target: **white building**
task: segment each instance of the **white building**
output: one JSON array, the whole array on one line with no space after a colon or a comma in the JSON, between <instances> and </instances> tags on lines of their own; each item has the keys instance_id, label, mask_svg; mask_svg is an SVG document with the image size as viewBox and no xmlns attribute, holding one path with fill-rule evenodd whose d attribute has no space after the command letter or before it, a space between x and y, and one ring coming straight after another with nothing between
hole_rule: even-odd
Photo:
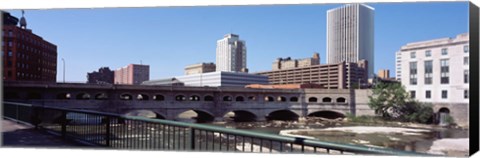
<instances>
[{"instance_id":1,"label":"white building","mask_svg":"<svg viewBox=\"0 0 480 158\"><path fill-rule=\"evenodd\" d=\"M374 70L374 8L363 4L348 4L338 8L331 9L327 11L327 64L334 64L345 61L348 62L357 62L363 59L368 61L368 77L372 79Z\"/></svg>"},{"instance_id":2,"label":"white building","mask_svg":"<svg viewBox=\"0 0 480 158\"><path fill-rule=\"evenodd\" d=\"M226 34L223 39L217 41L216 54L216 71L239 72L246 72L248 71L246 67L246 50L245 41L239 39L239 36L234 34Z\"/></svg>"},{"instance_id":3,"label":"white building","mask_svg":"<svg viewBox=\"0 0 480 158\"><path fill-rule=\"evenodd\" d=\"M268 84L268 76L236 72L227 72L222 71L218 72L214 72L195 74L190 75L178 76L171 78L156 80L152 80L141 83L147 85L170 85L173 83L181 82L185 86L197 86L204 87L202 86L217 87L223 86L238 87L243 87L250 84Z\"/></svg>"},{"instance_id":4,"label":"white building","mask_svg":"<svg viewBox=\"0 0 480 158\"><path fill-rule=\"evenodd\" d=\"M458 103L469 103L469 35L466 33L458 35L454 38L444 38L418 42L410 43L402 47L396 54L396 77L405 87L412 97L422 102L455 104Z\"/></svg>"}]
</instances>

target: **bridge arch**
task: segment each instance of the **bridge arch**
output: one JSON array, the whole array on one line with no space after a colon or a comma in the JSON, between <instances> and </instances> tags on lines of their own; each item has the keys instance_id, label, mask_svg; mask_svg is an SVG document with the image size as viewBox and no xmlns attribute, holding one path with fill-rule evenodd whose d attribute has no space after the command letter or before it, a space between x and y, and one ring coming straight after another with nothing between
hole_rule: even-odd
<instances>
[{"instance_id":1,"label":"bridge arch","mask_svg":"<svg viewBox=\"0 0 480 158\"><path fill-rule=\"evenodd\" d=\"M306 116L311 117L320 117L330 119L344 118L345 116L346 115L341 112L330 110L322 110L320 111L316 111L311 113Z\"/></svg>"},{"instance_id":2,"label":"bridge arch","mask_svg":"<svg viewBox=\"0 0 480 158\"><path fill-rule=\"evenodd\" d=\"M317 102L319 100L315 97L310 97L308 100L308 102Z\"/></svg>"},{"instance_id":3,"label":"bridge arch","mask_svg":"<svg viewBox=\"0 0 480 158\"><path fill-rule=\"evenodd\" d=\"M181 120L187 121L196 120L193 122L200 123L213 122L215 117L213 114L207 111L195 109L190 109L192 110L187 110L182 112L177 115L175 119L178 120L183 121Z\"/></svg>"},{"instance_id":4,"label":"bridge arch","mask_svg":"<svg viewBox=\"0 0 480 158\"><path fill-rule=\"evenodd\" d=\"M277 99L277 101L282 102L286 102L287 101L286 97L282 96L278 96Z\"/></svg>"},{"instance_id":5,"label":"bridge arch","mask_svg":"<svg viewBox=\"0 0 480 158\"><path fill-rule=\"evenodd\" d=\"M242 96L236 96L235 101L239 102L243 102L244 101L244 97Z\"/></svg>"},{"instance_id":6,"label":"bridge arch","mask_svg":"<svg viewBox=\"0 0 480 158\"><path fill-rule=\"evenodd\" d=\"M96 100L107 100L108 99L108 95L106 93L102 92L98 93L94 96L95 101Z\"/></svg>"},{"instance_id":7,"label":"bridge arch","mask_svg":"<svg viewBox=\"0 0 480 158\"><path fill-rule=\"evenodd\" d=\"M232 97L228 95L227 95L223 97L223 101L232 101Z\"/></svg>"},{"instance_id":8,"label":"bridge arch","mask_svg":"<svg viewBox=\"0 0 480 158\"><path fill-rule=\"evenodd\" d=\"M71 98L71 94L67 92L61 92L63 93L59 93L56 95L56 99L63 100L67 100Z\"/></svg>"},{"instance_id":9,"label":"bridge arch","mask_svg":"<svg viewBox=\"0 0 480 158\"><path fill-rule=\"evenodd\" d=\"M176 101L185 101L186 99L185 95L179 94L180 95L176 95L175 98Z\"/></svg>"},{"instance_id":10,"label":"bridge arch","mask_svg":"<svg viewBox=\"0 0 480 158\"><path fill-rule=\"evenodd\" d=\"M290 102L298 102L298 97L291 97L290 100Z\"/></svg>"},{"instance_id":11,"label":"bridge arch","mask_svg":"<svg viewBox=\"0 0 480 158\"><path fill-rule=\"evenodd\" d=\"M124 93L119 96L120 100L132 100L133 98L132 94L126 93Z\"/></svg>"},{"instance_id":12,"label":"bridge arch","mask_svg":"<svg viewBox=\"0 0 480 158\"><path fill-rule=\"evenodd\" d=\"M137 109L139 110L132 110L128 111L123 115L130 116L139 116L148 118L161 119L166 119L165 115L159 113L151 110L141 109Z\"/></svg>"},{"instance_id":13,"label":"bridge arch","mask_svg":"<svg viewBox=\"0 0 480 158\"><path fill-rule=\"evenodd\" d=\"M205 95L204 97L204 101L214 101L214 97L210 95Z\"/></svg>"},{"instance_id":14,"label":"bridge arch","mask_svg":"<svg viewBox=\"0 0 480 158\"><path fill-rule=\"evenodd\" d=\"M155 94L152 98L153 100L158 101L164 101L165 99L165 97L163 95L159 94Z\"/></svg>"},{"instance_id":15,"label":"bridge arch","mask_svg":"<svg viewBox=\"0 0 480 158\"><path fill-rule=\"evenodd\" d=\"M149 100L149 96L146 94L141 93L137 95L136 98L138 100Z\"/></svg>"},{"instance_id":16,"label":"bridge arch","mask_svg":"<svg viewBox=\"0 0 480 158\"><path fill-rule=\"evenodd\" d=\"M323 99L322 97L322 102L327 103L333 102L331 101L333 100L329 97L324 97Z\"/></svg>"},{"instance_id":17,"label":"bridge arch","mask_svg":"<svg viewBox=\"0 0 480 158\"><path fill-rule=\"evenodd\" d=\"M231 119L235 122L253 122L257 120L257 115L254 113L247 110L234 110L229 112L228 112L223 115L224 118L226 118L225 120Z\"/></svg>"},{"instance_id":18,"label":"bridge arch","mask_svg":"<svg viewBox=\"0 0 480 158\"><path fill-rule=\"evenodd\" d=\"M196 95L192 95L189 97L189 101L200 101L200 96Z\"/></svg>"},{"instance_id":19,"label":"bridge arch","mask_svg":"<svg viewBox=\"0 0 480 158\"><path fill-rule=\"evenodd\" d=\"M284 109L286 110L276 110L269 113L268 114L266 117L267 120L281 120L285 121L290 120L298 120L298 119L300 115L290 110Z\"/></svg>"},{"instance_id":20,"label":"bridge arch","mask_svg":"<svg viewBox=\"0 0 480 158\"><path fill-rule=\"evenodd\" d=\"M273 102L275 100L274 97L270 96L265 96L265 101L269 102Z\"/></svg>"},{"instance_id":21,"label":"bridge arch","mask_svg":"<svg viewBox=\"0 0 480 158\"><path fill-rule=\"evenodd\" d=\"M77 94L76 97L77 100L89 100L91 98L90 94L89 94L85 92L81 92Z\"/></svg>"},{"instance_id":22,"label":"bridge arch","mask_svg":"<svg viewBox=\"0 0 480 158\"><path fill-rule=\"evenodd\" d=\"M339 103L346 103L346 99L344 97L340 97L336 99L336 102Z\"/></svg>"},{"instance_id":23,"label":"bridge arch","mask_svg":"<svg viewBox=\"0 0 480 158\"><path fill-rule=\"evenodd\" d=\"M256 101L257 100L255 96L248 96L247 100L248 98L248 101Z\"/></svg>"}]
</instances>

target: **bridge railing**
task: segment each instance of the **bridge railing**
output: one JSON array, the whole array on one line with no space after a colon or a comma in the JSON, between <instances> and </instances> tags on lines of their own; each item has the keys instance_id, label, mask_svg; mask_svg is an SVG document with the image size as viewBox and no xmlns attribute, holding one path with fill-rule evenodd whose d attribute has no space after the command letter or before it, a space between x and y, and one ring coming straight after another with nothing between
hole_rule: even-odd
<instances>
[{"instance_id":1,"label":"bridge railing","mask_svg":"<svg viewBox=\"0 0 480 158\"><path fill-rule=\"evenodd\" d=\"M336 154L370 154L393 155L418 156L430 156L426 154L396 150L362 146L327 142L299 137L292 137L227 128L207 125L156 119L150 119L142 117L126 116L115 114L84 110L59 108L7 102L3 102L4 113L4 117L32 124L37 128L43 130L53 133L68 139L72 139L86 144L111 148L126 149L157 150L177 150L200 151L245 152L262 152L313 153Z\"/></svg>"}]
</instances>

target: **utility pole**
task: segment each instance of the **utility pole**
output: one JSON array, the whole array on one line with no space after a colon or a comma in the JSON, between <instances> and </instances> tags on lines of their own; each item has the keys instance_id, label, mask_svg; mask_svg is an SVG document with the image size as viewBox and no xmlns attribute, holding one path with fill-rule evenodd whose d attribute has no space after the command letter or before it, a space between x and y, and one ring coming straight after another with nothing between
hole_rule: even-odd
<instances>
[{"instance_id":1,"label":"utility pole","mask_svg":"<svg viewBox=\"0 0 480 158\"><path fill-rule=\"evenodd\" d=\"M64 58L62 58L63 64L63 83L65 83L65 62Z\"/></svg>"}]
</instances>

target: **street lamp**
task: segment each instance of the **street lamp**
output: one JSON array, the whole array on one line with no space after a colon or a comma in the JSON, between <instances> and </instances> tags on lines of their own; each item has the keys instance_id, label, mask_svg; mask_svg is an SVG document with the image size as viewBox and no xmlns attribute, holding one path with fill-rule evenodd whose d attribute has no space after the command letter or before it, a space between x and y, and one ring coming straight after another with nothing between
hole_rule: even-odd
<instances>
[{"instance_id":1,"label":"street lamp","mask_svg":"<svg viewBox=\"0 0 480 158\"><path fill-rule=\"evenodd\" d=\"M65 62L64 58L62 58L63 66L63 83L65 83Z\"/></svg>"}]
</instances>

